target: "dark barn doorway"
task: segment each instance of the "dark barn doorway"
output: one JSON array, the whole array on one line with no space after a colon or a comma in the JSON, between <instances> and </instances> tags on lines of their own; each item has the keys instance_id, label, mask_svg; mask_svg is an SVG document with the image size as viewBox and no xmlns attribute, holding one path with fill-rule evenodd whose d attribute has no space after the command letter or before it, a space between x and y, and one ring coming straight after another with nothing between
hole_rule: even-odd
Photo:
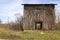
<instances>
[{"instance_id":1,"label":"dark barn doorway","mask_svg":"<svg viewBox=\"0 0 60 40\"><path fill-rule=\"evenodd\" d=\"M42 30L42 22L36 22L35 25L35 29L40 30Z\"/></svg>"}]
</instances>

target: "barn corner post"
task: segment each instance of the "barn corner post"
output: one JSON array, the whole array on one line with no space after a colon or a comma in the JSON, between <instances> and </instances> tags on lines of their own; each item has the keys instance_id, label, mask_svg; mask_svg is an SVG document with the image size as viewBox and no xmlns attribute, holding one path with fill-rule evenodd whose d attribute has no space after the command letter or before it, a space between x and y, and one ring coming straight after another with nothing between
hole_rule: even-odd
<instances>
[{"instance_id":1,"label":"barn corner post","mask_svg":"<svg viewBox=\"0 0 60 40\"><path fill-rule=\"evenodd\" d=\"M54 7L55 9L55 4L23 4L24 6L24 19L23 26L24 30L37 30L35 29L40 30L51 30L56 28L54 28L55 22L55 14Z\"/></svg>"}]
</instances>

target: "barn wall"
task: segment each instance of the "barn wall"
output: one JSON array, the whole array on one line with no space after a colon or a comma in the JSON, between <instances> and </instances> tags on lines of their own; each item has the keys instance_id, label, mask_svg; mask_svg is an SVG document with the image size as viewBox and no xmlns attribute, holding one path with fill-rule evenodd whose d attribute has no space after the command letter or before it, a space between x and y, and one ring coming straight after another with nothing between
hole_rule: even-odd
<instances>
[{"instance_id":1,"label":"barn wall","mask_svg":"<svg viewBox=\"0 0 60 40\"><path fill-rule=\"evenodd\" d=\"M28 29L33 30L35 29L35 23L38 22L43 22L42 27L42 29L46 29L46 30L50 29L54 29L54 21L55 23L54 18L54 14L55 16L54 11L54 6L40 6L42 5L38 6L33 6L29 5L31 6L24 6L24 21L23 25L24 29ZM51 8L51 9L50 10L50 8Z\"/></svg>"}]
</instances>

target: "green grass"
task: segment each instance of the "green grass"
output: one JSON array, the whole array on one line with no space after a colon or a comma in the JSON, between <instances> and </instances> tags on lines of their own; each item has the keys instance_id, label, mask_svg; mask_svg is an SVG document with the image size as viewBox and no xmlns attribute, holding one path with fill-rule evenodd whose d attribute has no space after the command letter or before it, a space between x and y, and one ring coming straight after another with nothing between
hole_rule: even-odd
<instances>
[{"instance_id":1,"label":"green grass","mask_svg":"<svg viewBox=\"0 0 60 40\"><path fill-rule=\"evenodd\" d=\"M57 30L53 31L37 31L39 30L33 31L35 30L31 31L23 31L25 32L19 31L14 31L2 28L0 28L0 39L5 39L18 40L60 40L60 31Z\"/></svg>"}]
</instances>

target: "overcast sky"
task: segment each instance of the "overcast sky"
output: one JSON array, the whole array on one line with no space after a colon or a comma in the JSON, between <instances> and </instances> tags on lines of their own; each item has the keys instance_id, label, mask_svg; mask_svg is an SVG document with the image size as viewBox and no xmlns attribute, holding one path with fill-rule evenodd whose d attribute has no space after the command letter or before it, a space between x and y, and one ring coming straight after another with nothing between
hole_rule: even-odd
<instances>
[{"instance_id":1,"label":"overcast sky","mask_svg":"<svg viewBox=\"0 0 60 40\"><path fill-rule=\"evenodd\" d=\"M28 4L43 4L41 3L45 4L50 3L59 4L55 6L57 7L56 8L58 12L60 9L60 0L0 0L0 20L1 18L4 23L7 22L9 16L10 21L15 20L15 14L17 13L21 13L19 14L23 15L23 7L24 6L20 5L25 3L26 4L30 3ZM57 13L56 15L58 15Z\"/></svg>"}]
</instances>

